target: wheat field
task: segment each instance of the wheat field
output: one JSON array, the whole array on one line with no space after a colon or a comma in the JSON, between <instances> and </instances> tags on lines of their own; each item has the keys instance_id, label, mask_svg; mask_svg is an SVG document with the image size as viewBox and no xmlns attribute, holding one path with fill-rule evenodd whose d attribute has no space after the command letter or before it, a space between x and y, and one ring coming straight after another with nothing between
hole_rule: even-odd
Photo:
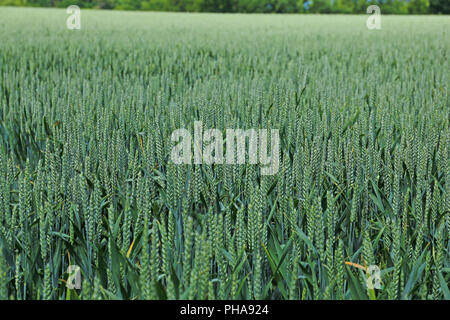
<instances>
[{"instance_id":1,"label":"wheat field","mask_svg":"<svg viewBox=\"0 0 450 320\"><path fill-rule=\"evenodd\" d=\"M382 16L382 30L367 30L365 15L231 15L81 10L81 30L66 29L66 10L0 7L0 222L0 299L449 299L450 176L449 75L450 20L448 16ZM280 139L279 169L275 175L262 175L258 164L176 164L171 161L171 133L178 128L193 130L195 120L223 132L228 128L278 128ZM69 266L79 266L81 287L68 288ZM379 270L376 280L370 270Z\"/></svg>"}]
</instances>

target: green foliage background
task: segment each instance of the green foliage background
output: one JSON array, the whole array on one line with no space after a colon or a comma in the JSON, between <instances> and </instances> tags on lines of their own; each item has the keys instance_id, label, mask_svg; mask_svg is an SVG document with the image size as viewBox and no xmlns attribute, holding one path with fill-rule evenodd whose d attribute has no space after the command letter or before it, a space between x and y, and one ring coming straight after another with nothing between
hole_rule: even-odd
<instances>
[{"instance_id":1,"label":"green foliage background","mask_svg":"<svg viewBox=\"0 0 450 320\"><path fill-rule=\"evenodd\" d=\"M446 0L333 0L218 0L84 0L80 1L68 0L0 0L0 5L15 6L63 7L71 5L77 5L83 8L130 10L170 11L191 12L230 12L253 13L352 13L365 14L368 6L375 4L381 7L382 13L391 14L450 14L450 1Z\"/></svg>"},{"instance_id":2,"label":"green foliage background","mask_svg":"<svg viewBox=\"0 0 450 320\"><path fill-rule=\"evenodd\" d=\"M128 12L83 10L80 30L67 30L65 9L0 8L0 151L0 299L420 299L449 299L450 163L450 143L448 83L450 19L444 16L383 16L381 30L367 30L365 16L283 15L232 15ZM274 176L260 176L258 165L174 165L170 160L172 130L192 127L195 120L203 121L204 128L279 128L281 142L280 171ZM380 267L383 288L375 290L366 287L366 273L345 263ZM68 264L81 266L82 290L68 290L65 286Z\"/></svg>"}]
</instances>

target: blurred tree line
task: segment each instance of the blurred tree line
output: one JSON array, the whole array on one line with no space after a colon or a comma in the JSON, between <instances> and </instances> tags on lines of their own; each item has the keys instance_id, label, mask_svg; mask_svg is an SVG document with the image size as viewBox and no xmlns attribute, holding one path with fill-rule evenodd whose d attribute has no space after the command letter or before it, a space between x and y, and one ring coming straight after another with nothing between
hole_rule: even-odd
<instances>
[{"instance_id":1,"label":"blurred tree line","mask_svg":"<svg viewBox=\"0 0 450 320\"><path fill-rule=\"evenodd\" d=\"M365 13L368 6L372 4L376 4L380 6L382 14L450 14L450 0L0 0L0 5L21 6L58 7L67 7L70 5L75 4L83 8L93 8L127 10L177 11L184 12L230 12L253 13Z\"/></svg>"}]
</instances>

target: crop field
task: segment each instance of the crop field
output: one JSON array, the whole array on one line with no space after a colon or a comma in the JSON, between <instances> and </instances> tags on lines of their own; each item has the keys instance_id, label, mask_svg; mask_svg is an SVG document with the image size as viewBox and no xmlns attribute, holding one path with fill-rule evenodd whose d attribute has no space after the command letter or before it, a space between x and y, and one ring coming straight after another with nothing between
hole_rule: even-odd
<instances>
[{"instance_id":1,"label":"crop field","mask_svg":"<svg viewBox=\"0 0 450 320\"><path fill-rule=\"evenodd\" d=\"M367 15L267 15L166 13L81 10L81 30L69 30L65 25L69 15L62 9L15 8L0 7L0 248L0 299L347 299L450 299L450 125L449 78L450 18L446 16L382 16L382 29L370 31L366 26ZM217 129L225 135L226 129L276 129L279 133L279 167L271 174L262 174L262 165L250 163L248 153L244 163L176 163L170 158L175 144L171 134L181 127L194 134L194 123L201 122L204 130Z\"/></svg>"}]
</instances>

